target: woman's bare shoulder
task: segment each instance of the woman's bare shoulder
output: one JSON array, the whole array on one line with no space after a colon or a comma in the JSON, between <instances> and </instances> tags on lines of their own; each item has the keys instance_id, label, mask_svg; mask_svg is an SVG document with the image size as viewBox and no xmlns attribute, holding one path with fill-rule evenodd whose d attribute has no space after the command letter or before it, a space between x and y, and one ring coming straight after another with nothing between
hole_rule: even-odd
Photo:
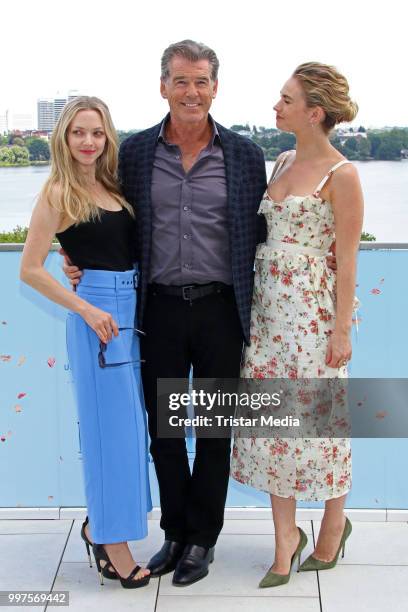
<instances>
[{"instance_id":1,"label":"woman's bare shoulder","mask_svg":"<svg viewBox=\"0 0 408 612\"><path fill-rule=\"evenodd\" d=\"M337 202L341 203L342 208L349 204L358 202L363 203L363 195L358 171L354 164L348 163L341 166L334 171L329 184L330 200L334 206Z\"/></svg>"},{"instance_id":2,"label":"woman's bare shoulder","mask_svg":"<svg viewBox=\"0 0 408 612\"><path fill-rule=\"evenodd\" d=\"M343 186L347 184L360 184L359 174L356 167L353 163L349 162L342 165L333 172L332 179L332 183L333 187L339 186ZM349 160L344 159L345 162Z\"/></svg>"}]
</instances>

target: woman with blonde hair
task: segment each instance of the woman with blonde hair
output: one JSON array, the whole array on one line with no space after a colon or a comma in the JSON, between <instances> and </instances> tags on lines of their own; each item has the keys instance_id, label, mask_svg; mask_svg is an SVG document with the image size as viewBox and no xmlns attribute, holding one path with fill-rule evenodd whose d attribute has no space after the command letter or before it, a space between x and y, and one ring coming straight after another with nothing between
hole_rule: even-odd
<instances>
[{"instance_id":1,"label":"woman with blonde hair","mask_svg":"<svg viewBox=\"0 0 408 612\"><path fill-rule=\"evenodd\" d=\"M79 417L86 498L89 518L83 523L81 535L85 542L91 566L90 549L92 545L102 585L103 577L118 578L124 588L142 587L149 582L149 571L135 564L127 542L145 537L147 533L147 513L151 508L148 476L145 416L140 374L139 331L135 326L137 270L134 264L135 244L135 222L133 210L120 194L117 178L117 138L107 106L99 98L82 96L73 100L64 107L51 138L52 163L50 176L43 188L33 213L21 263L21 279L50 299L68 309L67 326L67 350L72 373ZM65 252L74 264L84 269L82 280L76 292L69 291L46 271L44 262L55 234Z\"/></svg>"},{"instance_id":2,"label":"woman with blonde hair","mask_svg":"<svg viewBox=\"0 0 408 612\"><path fill-rule=\"evenodd\" d=\"M356 168L335 149L329 139L330 130L338 123L352 121L357 114L357 105L350 99L348 81L334 67L311 61L299 66L282 88L281 97L274 107L277 128L296 135L296 150L282 153L277 160L258 213L265 216L267 224L267 241L257 247L255 269L255 280L251 316L251 345L246 348L241 374L242 378L287 379L295 381L290 389L325 386L323 379L345 378L352 350L350 338L356 274L356 259L362 227L363 199ZM269 493L275 527L275 561L260 583L259 587L273 587L289 582L291 566L300 556L308 538L295 524L296 501L325 501L325 510L315 550L299 569L304 571L329 569L334 566L351 530L351 524L343 512L346 497L351 485L351 453L349 437L244 438L238 434L235 438L231 474L237 480ZM333 423L336 400L315 405L317 415L326 413L327 423ZM310 393L300 397L299 417L310 417ZM337 272L328 267L326 256L334 240L336 245ZM297 379L312 379L302 383Z\"/></svg>"}]
</instances>

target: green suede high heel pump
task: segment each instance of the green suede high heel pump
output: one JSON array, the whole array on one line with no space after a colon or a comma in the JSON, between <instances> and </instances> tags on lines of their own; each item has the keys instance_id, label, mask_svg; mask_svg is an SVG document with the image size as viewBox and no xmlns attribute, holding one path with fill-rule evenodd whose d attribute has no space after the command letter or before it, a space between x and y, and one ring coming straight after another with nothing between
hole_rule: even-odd
<instances>
[{"instance_id":1,"label":"green suede high heel pump","mask_svg":"<svg viewBox=\"0 0 408 612\"><path fill-rule=\"evenodd\" d=\"M275 573L270 570L268 571L260 582L259 585L260 588L274 587L282 585L288 583L289 581L292 567L296 559L298 559L298 572L299 570L302 550L304 549L306 545L308 540L306 535L301 528L298 527L300 538L299 543L291 559L290 569L288 574L283 575Z\"/></svg>"},{"instance_id":2,"label":"green suede high heel pump","mask_svg":"<svg viewBox=\"0 0 408 612\"><path fill-rule=\"evenodd\" d=\"M346 516L346 521L339 547L335 556L333 560L329 562L322 561L315 558L311 555L307 558L301 566L300 565L299 571L303 571L324 570L333 568L337 563L340 552L342 549L342 558L344 557L345 549L345 543L352 531L352 526L350 521Z\"/></svg>"}]
</instances>

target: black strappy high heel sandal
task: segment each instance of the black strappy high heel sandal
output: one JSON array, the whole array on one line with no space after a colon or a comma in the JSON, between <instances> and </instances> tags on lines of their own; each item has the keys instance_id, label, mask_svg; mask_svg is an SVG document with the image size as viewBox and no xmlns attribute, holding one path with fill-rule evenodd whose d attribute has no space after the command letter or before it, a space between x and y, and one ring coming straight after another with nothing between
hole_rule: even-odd
<instances>
[{"instance_id":1,"label":"black strappy high heel sandal","mask_svg":"<svg viewBox=\"0 0 408 612\"><path fill-rule=\"evenodd\" d=\"M117 575L123 588L137 588L145 586L150 582L150 574L136 580L133 579L137 573L142 568L138 565L135 566L128 577L126 578L121 577L112 563L103 545L101 544L93 544L93 551L94 555L100 578L100 584L103 585L103 576L106 577L100 564L101 561L103 560L113 568Z\"/></svg>"},{"instance_id":2,"label":"black strappy high heel sandal","mask_svg":"<svg viewBox=\"0 0 408 612\"><path fill-rule=\"evenodd\" d=\"M92 569L92 564L90 552L90 548L94 545L88 538L86 534L85 529L89 522L88 515L85 520L82 524L81 532L80 533L82 539L85 543L86 548L88 557L89 565ZM118 577L116 572L110 562L104 566L101 570L103 574L106 578L116 580Z\"/></svg>"}]
</instances>

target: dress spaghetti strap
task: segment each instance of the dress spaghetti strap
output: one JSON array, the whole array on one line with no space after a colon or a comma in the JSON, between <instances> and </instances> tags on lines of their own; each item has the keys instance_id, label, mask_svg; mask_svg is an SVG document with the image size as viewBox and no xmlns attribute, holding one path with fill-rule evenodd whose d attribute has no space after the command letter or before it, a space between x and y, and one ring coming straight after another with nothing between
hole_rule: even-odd
<instances>
[{"instance_id":1,"label":"dress spaghetti strap","mask_svg":"<svg viewBox=\"0 0 408 612\"><path fill-rule=\"evenodd\" d=\"M282 154L282 158L278 164L276 164L273 170L272 174L270 178L269 183L272 183L276 176L284 165L289 157L292 151L290 150Z\"/></svg>"},{"instance_id":2,"label":"dress spaghetti strap","mask_svg":"<svg viewBox=\"0 0 408 612\"><path fill-rule=\"evenodd\" d=\"M348 160L341 160L341 161L335 164L324 177L317 187L313 194L314 197L319 197L319 195L322 189L326 183L327 181L335 171L337 169L343 165L350 163L352 163Z\"/></svg>"}]
</instances>

